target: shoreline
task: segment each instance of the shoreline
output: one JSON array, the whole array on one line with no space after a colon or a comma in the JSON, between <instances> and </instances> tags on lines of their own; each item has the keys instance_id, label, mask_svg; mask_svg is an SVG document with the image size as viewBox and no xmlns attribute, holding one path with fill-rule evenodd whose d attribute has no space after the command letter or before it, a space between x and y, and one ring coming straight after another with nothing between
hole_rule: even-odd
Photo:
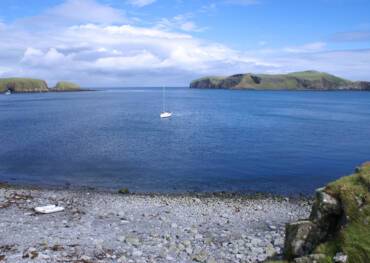
<instances>
[{"instance_id":1,"label":"shoreline","mask_svg":"<svg viewBox=\"0 0 370 263\"><path fill-rule=\"evenodd\" d=\"M10 187L0 187L0 256L4 257L6 262L28 262L33 256L37 262L204 262L208 263L221 262L261 262L271 256L281 256L284 243L285 224L308 216L311 205L311 200L265 197L252 198L245 196L218 196L132 194L123 195L118 193L89 191L35 189L8 186ZM46 215L34 213L34 207L52 204L65 207L63 212Z\"/></svg>"},{"instance_id":2,"label":"shoreline","mask_svg":"<svg viewBox=\"0 0 370 263\"><path fill-rule=\"evenodd\" d=\"M90 192L104 194L117 194L121 195L144 196L153 196L176 197L188 197L211 198L229 198L258 199L264 199L269 198L277 200L282 200L289 199L294 200L309 201L313 199L315 193L309 194L300 193L288 194L279 194L271 192L255 192L247 191L243 192L239 191L190 191L186 192L178 191L170 191L166 192L156 191L151 192L145 191L131 192L130 189L122 187L121 189L127 190L130 192L124 193L120 193L120 189L114 188L101 188L85 186L77 186L67 185L63 186L49 185L20 184L13 184L0 181L0 189L4 188L16 190L26 190L49 191L83 192Z\"/></svg>"}]
</instances>

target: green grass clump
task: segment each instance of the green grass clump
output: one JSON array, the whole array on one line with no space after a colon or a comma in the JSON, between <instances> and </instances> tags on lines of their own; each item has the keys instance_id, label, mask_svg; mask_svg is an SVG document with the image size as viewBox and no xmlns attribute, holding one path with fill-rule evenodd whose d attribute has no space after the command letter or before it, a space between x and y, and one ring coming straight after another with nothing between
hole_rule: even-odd
<instances>
[{"instance_id":1,"label":"green grass clump","mask_svg":"<svg viewBox=\"0 0 370 263\"><path fill-rule=\"evenodd\" d=\"M16 93L19 92L47 92L48 88L47 83L43 80L27 78L2 78L4 79L0 79L0 93L3 93L9 90Z\"/></svg>"},{"instance_id":2,"label":"green grass clump","mask_svg":"<svg viewBox=\"0 0 370 263\"><path fill-rule=\"evenodd\" d=\"M118 193L121 194L126 195L130 193L129 189L127 188L123 188L119 190Z\"/></svg>"},{"instance_id":3,"label":"green grass clump","mask_svg":"<svg viewBox=\"0 0 370 263\"><path fill-rule=\"evenodd\" d=\"M330 184L326 187L326 192L338 198L341 202L345 217L345 223L336 236L331 240L317 247L316 252L328 255L329 260L333 258L337 252L342 252L348 255L348 263L366 263L370 262L370 161L357 169L356 173L350 176L341 178L337 181Z\"/></svg>"}]
</instances>

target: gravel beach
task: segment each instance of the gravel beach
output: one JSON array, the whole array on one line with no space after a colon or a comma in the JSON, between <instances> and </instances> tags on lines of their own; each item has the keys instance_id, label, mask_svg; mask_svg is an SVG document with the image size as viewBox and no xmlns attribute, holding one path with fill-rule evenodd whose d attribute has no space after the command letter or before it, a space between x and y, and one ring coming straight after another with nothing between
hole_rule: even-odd
<instances>
[{"instance_id":1,"label":"gravel beach","mask_svg":"<svg viewBox=\"0 0 370 263\"><path fill-rule=\"evenodd\" d=\"M262 262L271 256L281 254L284 241L284 228L286 223L308 217L310 210L310 200L294 199L271 197L261 197L210 195L201 196L191 195L123 195L105 192L87 191L23 189L22 188L0 188L0 262L151 262ZM33 208L50 204L62 206L66 209L61 212L47 215L35 213Z\"/></svg>"}]
</instances>

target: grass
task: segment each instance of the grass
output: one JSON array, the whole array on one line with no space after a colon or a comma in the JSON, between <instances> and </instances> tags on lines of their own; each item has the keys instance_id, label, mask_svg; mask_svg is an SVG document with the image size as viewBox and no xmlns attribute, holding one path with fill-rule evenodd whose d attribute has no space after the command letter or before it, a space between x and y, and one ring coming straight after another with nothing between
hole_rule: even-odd
<instances>
[{"instance_id":1,"label":"grass","mask_svg":"<svg viewBox=\"0 0 370 263\"><path fill-rule=\"evenodd\" d=\"M123 188L119 190L118 193L121 194L126 195L130 193L129 189L127 188Z\"/></svg>"},{"instance_id":2,"label":"grass","mask_svg":"<svg viewBox=\"0 0 370 263\"><path fill-rule=\"evenodd\" d=\"M322 244L316 248L316 253L322 253L327 255L327 261L323 262L332 262L331 260L337 252L343 252L348 255L348 263L366 263L370 262L370 163L366 163L361 167L352 176L344 177L328 185L327 192L341 200L342 207L346 216L346 223L343 228L339 231L338 235L328 242Z\"/></svg>"},{"instance_id":3,"label":"grass","mask_svg":"<svg viewBox=\"0 0 370 263\"><path fill-rule=\"evenodd\" d=\"M322 79L326 79L336 83L339 85L342 85L346 84L351 83L351 81L323 72L315 71L311 70L309 71L295 72L287 74L287 76L290 76L304 79L312 81L319 81Z\"/></svg>"}]
</instances>

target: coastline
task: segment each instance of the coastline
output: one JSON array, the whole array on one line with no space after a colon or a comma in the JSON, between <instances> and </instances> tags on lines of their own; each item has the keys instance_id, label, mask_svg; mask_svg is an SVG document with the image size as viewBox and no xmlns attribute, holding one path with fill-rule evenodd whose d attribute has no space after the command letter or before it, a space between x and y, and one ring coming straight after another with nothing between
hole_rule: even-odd
<instances>
[{"instance_id":1,"label":"coastline","mask_svg":"<svg viewBox=\"0 0 370 263\"><path fill-rule=\"evenodd\" d=\"M0 255L5 257L6 262L27 262L33 256L39 262L128 262L258 262L274 255L281 255L284 242L285 224L308 216L311 203L310 199L294 199L262 196L254 197L244 195L202 195L186 194L178 195L156 194L131 194L125 195L109 192L83 190L43 189L15 186L0 187ZM65 211L49 215L35 214L34 207L53 204L65 207Z\"/></svg>"},{"instance_id":2,"label":"coastline","mask_svg":"<svg viewBox=\"0 0 370 263\"><path fill-rule=\"evenodd\" d=\"M30 183L21 183L17 184L9 183L6 181L0 181L0 189L4 188L16 190L26 190L49 191L58 191L77 192L81 193L86 192L91 192L105 194L119 194L121 190L129 191L123 195L142 196L151 196L176 197L187 197L210 198L220 198L231 199L235 198L248 199L265 199L270 198L278 201L287 199L303 201L309 201L313 200L314 194L300 193L292 193L280 194L272 192L248 191L189 191L185 192L176 190L164 192L160 191L132 191L128 188L123 187L119 188L102 188L87 186L76 186L71 184L59 185L37 185Z\"/></svg>"}]
</instances>

